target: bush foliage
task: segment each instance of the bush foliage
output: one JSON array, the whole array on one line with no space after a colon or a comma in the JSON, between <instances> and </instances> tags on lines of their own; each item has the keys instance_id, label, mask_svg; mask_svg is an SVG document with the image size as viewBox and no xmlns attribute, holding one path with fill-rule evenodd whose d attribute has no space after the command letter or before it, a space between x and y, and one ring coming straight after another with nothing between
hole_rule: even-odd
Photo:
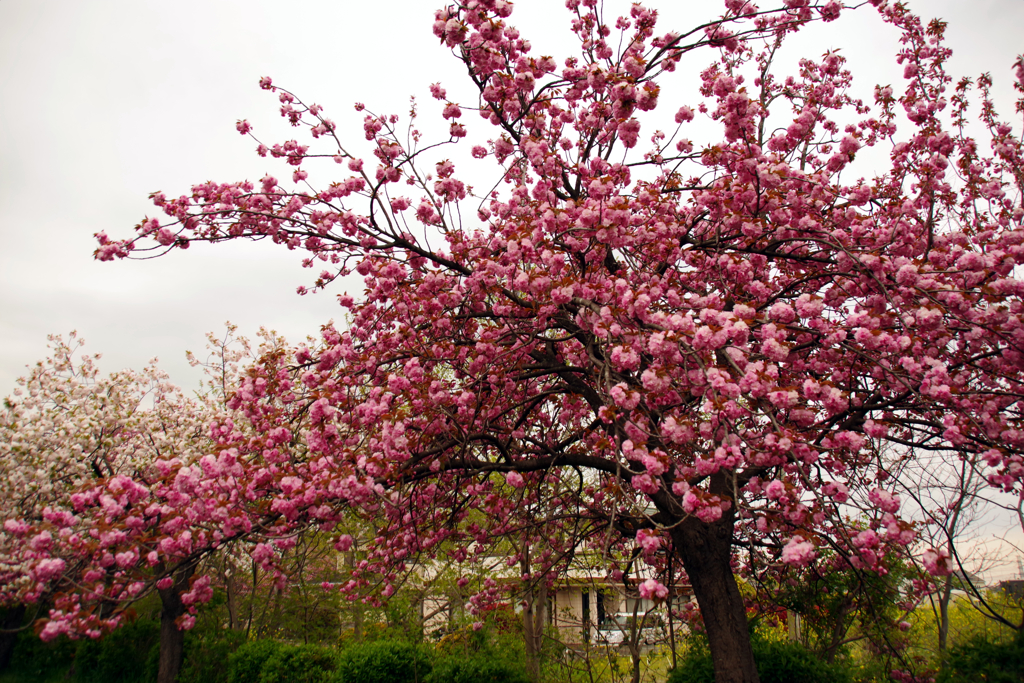
<instances>
[{"instance_id":1,"label":"bush foliage","mask_svg":"<svg viewBox=\"0 0 1024 683\"><path fill-rule=\"evenodd\" d=\"M245 635L243 631L219 628L214 625L205 624L186 633L184 659L177 683L229 683L230 668L226 664L234 653L245 643Z\"/></svg>"},{"instance_id":2,"label":"bush foliage","mask_svg":"<svg viewBox=\"0 0 1024 683\"><path fill-rule=\"evenodd\" d=\"M248 642L239 647L230 657L228 661L229 674L228 683L259 683L262 670L268 660L276 654L284 645L276 641L268 640L258 640Z\"/></svg>"},{"instance_id":3,"label":"bush foliage","mask_svg":"<svg viewBox=\"0 0 1024 683\"><path fill-rule=\"evenodd\" d=\"M100 640L81 640L74 657L75 680L84 683L148 683L156 679L159 643L159 624L150 620L139 620L113 631Z\"/></svg>"},{"instance_id":4,"label":"bush foliage","mask_svg":"<svg viewBox=\"0 0 1024 683\"><path fill-rule=\"evenodd\" d=\"M372 642L354 645L341 654L338 669L339 676L333 679L338 683L421 683L431 671L431 662L427 650L421 645L399 640L380 640Z\"/></svg>"},{"instance_id":5,"label":"bush foliage","mask_svg":"<svg viewBox=\"0 0 1024 683\"><path fill-rule=\"evenodd\" d=\"M257 683L324 683L333 679L338 666L339 657L336 650L316 645L307 644L305 645L286 645L279 648L265 661Z\"/></svg>"},{"instance_id":6,"label":"bush foliage","mask_svg":"<svg viewBox=\"0 0 1024 683\"><path fill-rule=\"evenodd\" d=\"M70 669L78 643L63 637L50 643L44 643L31 629L19 633L8 673L3 680L32 682L40 683L44 681L66 680L66 672Z\"/></svg>"},{"instance_id":7,"label":"bush foliage","mask_svg":"<svg viewBox=\"0 0 1024 683\"><path fill-rule=\"evenodd\" d=\"M1024 635L1019 634L1014 640L1002 643L994 643L978 636L967 643L951 648L947 661L938 679L938 683L974 683L978 681L984 681L988 683L1024 683Z\"/></svg>"},{"instance_id":8,"label":"bush foliage","mask_svg":"<svg viewBox=\"0 0 1024 683\"><path fill-rule=\"evenodd\" d=\"M475 653L467 657L455 655L450 655L437 660L430 674L424 679L424 683L530 683L528 676L523 668L484 653Z\"/></svg>"},{"instance_id":9,"label":"bush foliage","mask_svg":"<svg viewBox=\"0 0 1024 683\"><path fill-rule=\"evenodd\" d=\"M805 647L796 643L768 640L761 638L753 638L752 645L761 683L851 683L853 679L847 667L840 663L829 664L819 659ZM714 683L714 671L710 652L705 642L693 637L689 652L669 674L668 683Z\"/></svg>"}]
</instances>

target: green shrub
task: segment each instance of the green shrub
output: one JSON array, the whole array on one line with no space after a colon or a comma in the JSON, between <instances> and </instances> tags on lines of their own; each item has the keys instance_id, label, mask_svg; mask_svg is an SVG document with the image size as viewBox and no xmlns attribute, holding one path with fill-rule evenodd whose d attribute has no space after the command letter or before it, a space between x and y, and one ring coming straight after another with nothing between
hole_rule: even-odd
<instances>
[{"instance_id":1,"label":"green shrub","mask_svg":"<svg viewBox=\"0 0 1024 683\"><path fill-rule=\"evenodd\" d=\"M241 645L228 659L228 683L259 683L262 671L267 661L285 646L280 642L269 640L256 640Z\"/></svg>"},{"instance_id":2,"label":"green shrub","mask_svg":"<svg viewBox=\"0 0 1024 683\"><path fill-rule=\"evenodd\" d=\"M990 683L1021 683L1024 679L1024 638L1018 636L1015 640L1003 643L993 643L981 637L976 638L962 645L955 646L950 649L948 659L938 679L939 683L973 683L978 680Z\"/></svg>"},{"instance_id":3,"label":"green shrub","mask_svg":"<svg viewBox=\"0 0 1024 683\"><path fill-rule=\"evenodd\" d=\"M332 680L336 683L420 683L431 670L431 662L423 646L405 641L384 640L353 645L341 654L337 674Z\"/></svg>"},{"instance_id":4,"label":"green shrub","mask_svg":"<svg viewBox=\"0 0 1024 683\"><path fill-rule=\"evenodd\" d=\"M819 683L825 681L832 683L846 683L853 680L847 667L839 663L829 664L819 659L803 646L796 643L772 641L756 638L751 641L757 668L762 683ZM714 683L712 657L705 643L694 639L689 652L669 674L668 683Z\"/></svg>"},{"instance_id":5,"label":"green shrub","mask_svg":"<svg viewBox=\"0 0 1024 683\"><path fill-rule=\"evenodd\" d=\"M529 677L521 666L517 667L512 663L498 659L486 653L479 653L468 657L450 656L439 659L434 664L433 670L422 680L426 683L530 683Z\"/></svg>"},{"instance_id":6,"label":"green shrub","mask_svg":"<svg viewBox=\"0 0 1024 683\"><path fill-rule=\"evenodd\" d=\"M125 625L106 635L102 639L81 641L76 651L74 662L75 680L85 683L148 683L156 678L159 648L159 624L150 620L139 620Z\"/></svg>"},{"instance_id":7,"label":"green shrub","mask_svg":"<svg viewBox=\"0 0 1024 683\"><path fill-rule=\"evenodd\" d=\"M685 657L679 659L675 668L670 670L667 683L713 683L715 679L712 658L706 647L691 646Z\"/></svg>"},{"instance_id":8,"label":"green shrub","mask_svg":"<svg viewBox=\"0 0 1024 683\"><path fill-rule=\"evenodd\" d=\"M266 660L259 678L259 683L323 683L332 678L338 663L338 653L331 649L312 644L308 645L284 645Z\"/></svg>"},{"instance_id":9,"label":"green shrub","mask_svg":"<svg viewBox=\"0 0 1024 683\"><path fill-rule=\"evenodd\" d=\"M498 681L512 683L530 683L525 667L525 648L522 632L522 621L509 604L499 604L483 611L483 627L475 627L468 624L442 637L435 646L435 657L432 673L424 679L429 683L465 683ZM564 646L557 642L557 633L551 633L552 638L546 638L541 657L542 661L560 661Z\"/></svg>"},{"instance_id":10,"label":"green shrub","mask_svg":"<svg viewBox=\"0 0 1024 683\"><path fill-rule=\"evenodd\" d=\"M839 683L852 680L849 669L841 663L827 663L819 659L811 652L800 644L788 642L780 642L758 641L755 651L755 658L762 683L817 683L824 681Z\"/></svg>"},{"instance_id":11,"label":"green shrub","mask_svg":"<svg viewBox=\"0 0 1024 683\"><path fill-rule=\"evenodd\" d=\"M361 633L357 638L354 628L347 628L339 635L336 642L339 648L343 650L352 645L356 645L363 643L374 642L380 640L401 640L405 639L401 633L398 634L392 633L385 623L377 622L363 622Z\"/></svg>"},{"instance_id":12,"label":"green shrub","mask_svg":"<svg viewBox=\"0 0 1024 683\"><path fill-rule=\"evenodd\" d=\"M228 683L230 670L225 664L245 641L245 634L241 631L226 629L202 628L186 633L183 664L178 677L178 683Z\"/></svg>"},{"instance_id":13,"label":"green shrub","mask_svg":"<svg viewBox=\"0 0 1024 683\"><path fill-rule=\"evenodd\" d=\"M28 681L37 682L58 679L63 680L72 663L78 642L62 637L50 643L43 642L32 629L19 632L10 666L3 680Z\"/></svg>"}]
</instances>

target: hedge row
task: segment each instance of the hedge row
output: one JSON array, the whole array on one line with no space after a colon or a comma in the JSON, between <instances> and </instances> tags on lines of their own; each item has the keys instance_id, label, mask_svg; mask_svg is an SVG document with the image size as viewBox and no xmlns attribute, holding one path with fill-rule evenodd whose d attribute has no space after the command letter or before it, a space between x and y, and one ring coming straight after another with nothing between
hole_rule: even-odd
<instances>
[{"instance_id":1,"label":"hedge row","mask_svg":"<svg viewBox=\"0 0 1024 683\"><path fill-rule=\"evenodd\" d=\"M762 683L851 683L853 674L842 663L830 664L822 661L801 645L795 643L769 641L754 637L751 642L758 671ZM694 639L694 646L688 654L669 675L667 683L715 683L712 659L705 642Z\"/></svg>"},{"instance_id":2,"label":"hedge row","mask_svg":"<svg viewBox=\"0 0 1024 683\"><path fill-rule=\"evenodd\" d=\"M313 645L291 644L270 640L243 642L244 634L228 631L215 634L199 634L186 640L185 658L178 683L469 683L497 681L504 683L529 683L521 662L499 657L488 651L438 651L429 646L398 640L385 640L349 644L342 649ZM97 641L63 642L47 646L28 633L19 642L10 671L1 677L4 682L149 683L157 678L158 630L153 623L139 622L125 627Z\"/></svg>"},{"instance_id":3,"label":"hedge row","mask_svg":"<svg viewBox=\"0 0 1024 683\"><path fill-rule=\"evenodd\" d=\"M232 631L189 633L180 683L529 683L521 660L505 648L495 648L477 634L443 643L437 648L402 640L382 640L346 644L340 649L267 640L244 642L244 634ZM1 683L148 683L155 680L158 649L158 629L154 623L139 620L97 641L42 643L30 633L22 634L10 671L0 676ZM1017 683L1024 681L1024 633L1017 639L1003 644L976 640L951 649L938 678L940 683L964 683L978 681ZM845 683L859 678L841 662L826 664L800 645L754 639L752 643L762 683ZM710 654L702 641L693 639L689 652L669 674L668 683L713 683L714 677Z\"/></svg>"}]
</instances>

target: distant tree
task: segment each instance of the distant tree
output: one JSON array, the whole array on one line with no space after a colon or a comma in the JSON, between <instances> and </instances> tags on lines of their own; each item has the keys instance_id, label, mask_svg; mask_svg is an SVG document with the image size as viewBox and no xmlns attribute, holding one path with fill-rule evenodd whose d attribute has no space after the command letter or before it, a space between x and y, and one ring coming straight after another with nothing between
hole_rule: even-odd
<instances>
[{"instance_id":1,"label":"distant tree","mask_svg":"<svg viewBox=\"0 0 1024 683\"><path fill-rule=\"evenodd\" d=\"M904 633L909 625L907 620L919 603L924 588L918 580L916 590L914 580L918 578L917 568L895 552L883 554L881 565L868 570L853 566L843 553L823 552L806 568L788 568L781 573L768 572L758 578L769 580L758 585L768 614L773 606L779 606L799 617L799 626L791 636L799 635L799 640L824 661L832 664L850 652L854 643L866 646L886 668L905 668L908 658L905 651L909 643Z\"/></svg>"},{"instance_id":2,"label":"distant tree","mask_svg":"<svg viewBox=\"0 0 1024 683\"><path fill-rule=\"evenodd\" d=\"M908 502L905 512L919 520L921 539L949 561L943 572L934 578L934 590L930 591L927 602L935 612L935 643L939 654L947 650L951 620L950 610L955 591L965 591L981 606L987 602L984 585L979 576L981 569L991 569L998 558L984 556L986 549L979 541L1001 506L1000 492L992 488L985 476L986 464L978 454L952 453L924 453L909 457L897 451L890 455L887 470L892 472Z\"/></svg>"},{"instance_id":3,"label":"distant tree","mask_svg":"<svg viewBox=\"0 0 1024 683\"><path fill-rule=\"evenodd\" d=\"M124 371L102 376L92 356L75 357L81 341L52 337L52 356L37 364L5 403L0 418L0 520L0 603L13 607L32 605L48 608L44 618L31 619L45 640L65 635L96 638L121 624L139 599L156 592L162 601L158 683L171 683L177 676L183 656L184 632L194 624L197 607L213 595L212 571L198 571L205 561L232 544L244 543L244 552L272 572L282 552L295 544L294 528L274 528L281 515L273 500L286 498L288 489L264 473L258 482L246 477L256 472L250 455L243 466L238 452L219 435L245 429L225 405L225 396L238 388L239 362L248 354L247 342L232 344L234 328L229 326L226 338L212 341L211 379L202 396L187 399L154 364L140 372ZM283 361L282 339L266 334L260 353L265 365L276 353ZM279 443L290 440L288 429L274 433Z\"/></svg>"},{"instance_id":4,"label":"distant tree","mask_svg":"<svg viewBox=\"0 0 1024 683\"><path fill-rule=\"evenodd\" d=\"M0 542L0 601L16 609L29 605L50 607L49 620L42 620L42 637L49 639L70 631L68 618L75 620L75 632L95 637L119 623L126 607L152 591L154 581L162 601L160 670L177 673L183 650L182 624L189 612L180 595L188 591L197 558L188 552L160 558L155 551L163 539L140 537L130 547L124 546L125 537L139 533L144 516L169 516L170 511L138 509L149 492L143 483L172 462L196 462L209 450L205 406L182 395L154 364L141 372L123 371L102 377L93 356L75 357L82 343L73 332L67 340L51 336L51 356L37 364L5 401L0 420L0 515L4 521Z\"/></svg>"}]
</instances>

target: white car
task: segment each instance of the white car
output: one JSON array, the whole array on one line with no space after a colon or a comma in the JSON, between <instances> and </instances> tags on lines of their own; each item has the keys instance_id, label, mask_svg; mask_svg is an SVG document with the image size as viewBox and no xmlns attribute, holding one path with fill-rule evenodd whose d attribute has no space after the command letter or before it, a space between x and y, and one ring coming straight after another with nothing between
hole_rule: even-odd
<instances>
[{"instance_id":1,"label":"white car","mask_svg":"<svg viewBox=\"0 0 1024 683\"><path fill-rule=\"evenodd\" d=\"M619 613L607 617L599 626L596 636L598 642L610 645L621 645L631 637L634 615L630 613ZM639 627L639 643L644 644L654 644L665 640L660 615L654 614L637 614L635 618Z\"/></svg>"}]
</instances>

